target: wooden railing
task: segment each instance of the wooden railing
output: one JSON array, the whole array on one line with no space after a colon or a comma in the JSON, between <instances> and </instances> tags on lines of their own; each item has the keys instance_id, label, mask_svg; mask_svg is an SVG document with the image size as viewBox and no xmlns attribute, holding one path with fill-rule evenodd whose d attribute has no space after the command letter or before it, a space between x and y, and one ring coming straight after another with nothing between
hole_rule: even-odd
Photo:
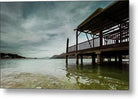
<instances>
[{"instance_id":1,"label":"wooden railing","mask_svg":"<svg viewBox=\"0 0 138 99\"><path fill-rule=\"evenodd\" d=\"M93 39L92 39L88 41L82 42L78 44L78 50L82 50L92 48L99 47L100 45L100 38L98 37ZM68 49L68 52L71 52L76 51L76 45L72 45L74 46L70 46ZM90 42L90 43L89 44L89 42Z\"/></svg>"},{"instance_id":2,"label":"wooden railing","mask_svg":"<svg viewBox=\"0 0 138 99\"><path fill-rule=\"evenodd\" d=\"M102 40L102 46L104 46L116 44L127 42L129 42L129 22L127 21L118 25L116 25L103 31L103 36L101 40ZM93 48L100 47L100 37L98 36L93 39L91 39L88 41L82 42L78 44L78 51L81 50ZM76 45L75 45L68 47L68 52L72 52L76 51Z\"/></svg>"}]
</instances>

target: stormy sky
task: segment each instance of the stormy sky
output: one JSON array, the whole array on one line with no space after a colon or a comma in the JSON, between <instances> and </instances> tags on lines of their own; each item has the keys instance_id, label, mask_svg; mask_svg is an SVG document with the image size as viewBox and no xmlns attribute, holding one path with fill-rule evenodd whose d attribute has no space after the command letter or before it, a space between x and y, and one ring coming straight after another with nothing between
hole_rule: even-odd
<instances>
[{"instance_id":1,"label":"stormy sky","mask_svg":"<svg viewBox=\"0 0 138 99\"><path fill-rule=\"evenodd\" d=\"M0 16L1 14L0 21L0 37L1 35L0 44L0 48L1 52L10 53L15 53L23 56L30 57L51 57L52 55L59 54L65 52L66 44L66 40L68 36L70 40L69 45L74 45L75 43L75 33L74 29L85 19L93 12L98 8L100 7L104 8L109 5L112 1L88 1L83 2L79 1L75 2L58 2L52 2L47 2L7 2L0 3ZM86 38L82 33L79 37L79 42L86 40Z\"/></svg>"}]
</instances>

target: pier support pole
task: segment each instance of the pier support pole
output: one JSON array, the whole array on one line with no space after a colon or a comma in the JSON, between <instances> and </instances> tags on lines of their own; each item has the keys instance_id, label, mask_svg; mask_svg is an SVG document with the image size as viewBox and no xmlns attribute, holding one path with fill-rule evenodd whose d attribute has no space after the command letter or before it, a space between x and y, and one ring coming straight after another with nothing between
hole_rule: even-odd
<instances>
[{"instance_id":1,"label":"pier support pole","mask_svg":"<svg viewBox=\"0 0 138 99\"><path fill-rule=\"evenodd\" d=\"M96 53L97 55L97 64L101 64L101 55L100 54L102 53L98 52Z\"/></svg>"},{"instance_id":2,"label":"pier support pole","mask_svg":"<svg viewBox=\"0 0 138 99\"><path fill-rule=\"evenodd\" d=\"M78 29L76 32L76 63L78 66L79 62L79 57L77 53L78 49Z\"/></svg>"},{"instance_id":3,"label":"pier support pole","mask_svg":"<svg viewBox=\"0 0 138 99\"><path fill-rule=\"evenodd\" d=\"M96 64L95 63L95 57L96 56L92 55L92 65Z\"/></svg>"},{"instance_id":4,"label":"pier support pole","mask_svg":"<svg viewBox=\"0 0 138 99\"><path fill-rule=\"evenodd\" d=\"M76 63L78 66L79 62L79 56L80 55L76 54Z\"/></svg>"},{"instance_id":5,"label":"pier support pole","mask_svg":"<svg viewBox=\"0 0 138 99\"><path fill-rule=\"evenodd\" d=\"M102 63L104 63L104 56L102 56Z\"/></svg>"},{"instance_id":6,"label":"pier support pole","mask_svg":"<svg viewBox=\"0 0 138 99\"><path fill-rule=\"evenodd\" d=\"M68 64L68 54L67 56L68 50L69 42L69 38L67 38L66 51L66 64Z\"/></svg>"},{"instance_id":7,"label":"pier support pole","mask_svg":"<svg viewBox=\"0 0 138 99\"><path fill-rule=\"evenodd\" d=\"M122 55L119 55L119 64L122 65Z\"/></svg>"},{"instance_id":8,"label":"pier support pole","mask_svg":"<svg viewBox=\"0 0 138 99\"><path fill-rule=\"evenodd\" d=\"M68 55L66 55L66 64L68 64Z\"/></svg>"},{"instance_id":9,"label":"pier support pole","mask_svg":"<svg viewBox=\"0 0 138 99\"><path fill-rule=\"evenodd\" d=\"M103 55L100 54L100 64L103 64Z\"/></svg>"},{"instance_id":10,"label":"pier support pole","mask_svg":"<svg viewBox=\"0 0 138 99\"><path fill-rule=\"evenodd\" d=\"M81 65L83 65L83 55L81 55Z\"/></svg>"},{"instance_id":11,"label":"pier support pole","mask_svg":"<svg viewBox=\"0 0 138 99\"><path fill-rule=\"evenodd\" d=\"M117 56L115 54L115 63L117 63Z\"/></svg>"},{"instance_id":12,"label":"pier support pole","mask_svg":"<svg viewBox=\"0 0 138 99\"><path fill-rule=\"evenodd\" d=\"M108 61L110 64L111 62L111 56L109 56Z\"/></svg>"},{"instance_id":13,"label":"pier support pole","mask_svg":"<svg viewBox=\"0 0 138 99\"><path fill-rule=\"evenodd\" d=\"M103 33L101 29L100 34L100 47L104 46L103 45Z\"/></svg>"}]
</instances>

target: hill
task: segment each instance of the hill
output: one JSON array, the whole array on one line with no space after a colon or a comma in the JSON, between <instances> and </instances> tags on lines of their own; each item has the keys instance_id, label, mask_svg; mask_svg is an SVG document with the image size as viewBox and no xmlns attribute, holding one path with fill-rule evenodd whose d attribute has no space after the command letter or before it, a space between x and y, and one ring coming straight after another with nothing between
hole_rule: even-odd
<instances>
[{"instance_id":1,"label":"hill","mask_svg":"<svg viewBox=\"0 0 138 99\"><path fill-rule=\"evenodd\" d=\"M59 55L54 55L50 58L53 59L62 59L66 57L66 53L63 53Z\"/></svg>"},{"instance_id":2,"label":"hill","mask_svg":"<svg viewBox=\"0 0 138 99\"><path fill-rule=\"evenodd\" d=\"M5 53L0 53L0 58L3 59L12 59L23 58L27 58L22 56L21 56L17 54Z\"/></svg>"}]
</instances>

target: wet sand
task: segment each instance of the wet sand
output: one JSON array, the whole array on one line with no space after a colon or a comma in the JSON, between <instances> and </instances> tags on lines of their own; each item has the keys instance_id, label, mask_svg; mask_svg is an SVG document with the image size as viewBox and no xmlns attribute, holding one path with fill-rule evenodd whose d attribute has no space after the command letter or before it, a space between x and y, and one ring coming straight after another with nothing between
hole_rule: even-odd
<instances>
[{"instance_id":1,"label":"wet sand","mask_svg":"<svg viewBox=\"0 0 138 99\"><path fill-rule=\"evenodd\" d=\"M31 73L27 73L23 72L25 73L14 73L6 75L3 75L1 78L1 88L31 88L46 89L44 88L49 89L78 89L80 88L76 86L78 85L72 83L72 84L67 83L69 82L59 80L59 79L53 76L48 75L36 74Z\"/></svg>"}]
</instances>

